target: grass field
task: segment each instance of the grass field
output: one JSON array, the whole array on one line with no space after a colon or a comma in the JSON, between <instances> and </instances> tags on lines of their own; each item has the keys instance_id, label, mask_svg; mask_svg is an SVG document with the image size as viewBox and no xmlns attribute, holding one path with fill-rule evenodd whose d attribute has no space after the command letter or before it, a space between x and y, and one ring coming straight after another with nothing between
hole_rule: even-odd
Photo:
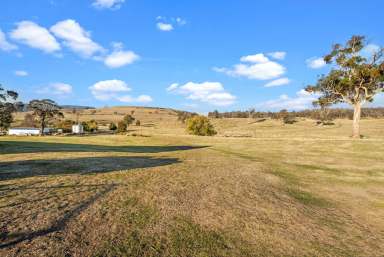
<instances>
[{"instance_id":1,"label":"grass field","mask_svg":"<svg viewBox=\"0 0 384 257\"><path fill-rule=\"evenodd\" d=\"M293 125L283 125L275 120L257 123L247 120L224 119L213 121L219 133L214 137L201 137L187 136L180 130L176 133L166 133L165 124L159 131L144 127L139 130L148 137L138 137L119 135L104 135L80 137L0 137L0 256L305 256L384 256L384 120L362 120L363 141L350 139L350 121L340 120L333 127L316 127L313 121L302 120Z\"/></svg>"}]
</instances>

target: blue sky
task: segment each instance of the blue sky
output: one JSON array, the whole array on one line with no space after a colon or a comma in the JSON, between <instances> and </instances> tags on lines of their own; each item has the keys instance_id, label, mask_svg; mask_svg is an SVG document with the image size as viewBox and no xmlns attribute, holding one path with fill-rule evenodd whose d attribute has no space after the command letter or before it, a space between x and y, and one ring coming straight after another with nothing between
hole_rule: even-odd
<instances>
[{"instance_id":1,"label":"blue sky","mask_svg":"<svg viewBox=\"0 0 384 257\"><path fill-rule=\"evenodd\" d=\"M19 91L21 100L26 101L37 98L51 98L62 104L71 104L97 106L136 105L169 107L200 112L205 112L217 109L222 111L255 108L259 110L301 109L310 107L313 97L301 91L304 86L315 82L318 75L325 73L330 69L319 58L328 52L333 43L342 43L355 34L365 35L370 45L366 52L384 44L383 21L380 12L384 7L384 1L329 1L303 1L205 0L55 0L2 0L0 4L0 66L1 82L5 87ZM384 105L384 98L379 96L376 105Z\"/></svg>"}]
</instances>

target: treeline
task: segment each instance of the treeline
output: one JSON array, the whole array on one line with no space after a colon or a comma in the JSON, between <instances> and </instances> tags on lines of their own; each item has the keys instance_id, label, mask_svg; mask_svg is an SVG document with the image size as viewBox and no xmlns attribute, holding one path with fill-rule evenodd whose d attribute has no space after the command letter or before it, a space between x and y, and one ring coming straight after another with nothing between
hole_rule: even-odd
<instances>
[{"instance_id":1,"label":"treeline","mask_svg":"<svg viewBox=\"0 0 384 257\"><path fill-rule=\"evenodd\" d=\"M219 112L217 110L208 113L208 117L213 118L262 118L281 119L285 118L287 114L291 117L303 118L307 118L317 120L323 120L325 115L327 120L340 119L353 119L353 109L335 108L330 108L324 110L318 109L298 111L292 111L282 110L278 112L263 112L257 111L253 109L246 111ZM384 110L383 106L378 108L362 108L361 118L384 118Z\"/></svg>"}]
</instances>

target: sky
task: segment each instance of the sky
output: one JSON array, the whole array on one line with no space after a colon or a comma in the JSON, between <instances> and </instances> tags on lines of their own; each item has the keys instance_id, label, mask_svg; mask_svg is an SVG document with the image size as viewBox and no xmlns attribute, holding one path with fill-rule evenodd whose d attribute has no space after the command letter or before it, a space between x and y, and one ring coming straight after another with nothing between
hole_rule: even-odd
<instances>
[{"instance_id":1,"label":"sky","mask_svg":"<svg viewBox=\"0 0 384 257\"><path fill-rule=\"evenodd\" d=\"M384 0L311 1L303 0L192 0L1 0L0 5L0 82L5 88L17 91L22 101L47 98L55 100L60 104L83 105L96 107L125 105L167 107L203 113L217 109L221 111L255 109L260 111L299 110L310 108L315 96L302 91L306 85L315 83L319 75L327 73L330 69L320 58L329 52L333 44L346 42L352 35L365 35L368 45L363 51L368 54L384 44L384 20L379 12L384 9ZM381 94L375 101L375 106L384 106L384 98Z\"/></svg>"}]
</instances>

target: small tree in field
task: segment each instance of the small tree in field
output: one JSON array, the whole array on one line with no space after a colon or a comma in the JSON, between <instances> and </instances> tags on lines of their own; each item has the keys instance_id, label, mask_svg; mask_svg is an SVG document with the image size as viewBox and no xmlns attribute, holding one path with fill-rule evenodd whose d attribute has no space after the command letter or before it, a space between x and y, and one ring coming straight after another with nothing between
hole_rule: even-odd
<instances>
[{"instance_id":1,"label":"small tree in field","mask_svg":"<svg viewBox=\"0 0 384 257\"><path fill-rule=\"evenodd\" d=\"M56 117L64 117L63 113L60 111L60 107L57 104L57 103L52 100L48 99L44 99L40 100L34 100L30 101L29 106L29 108L33 111L32 115L36 117L39 121L41 131L39 132L42 136L44 132L44 129L46 126L49 119Z\"/></svg>"},{"instance_id":2,"label":"small tree in field","mask_svg":"<svg viewBox=\"0 0 384 257\"><path fill-rule=\"evenodd\" d=\"M135 119L132 115L131 115L128 114L124 116L123 121L126 123L127 127L133 123Z\"/></svg>"},{"instance_id":3,"label":"small tree in field","mask_svg":"<svg viewBox=\"0 0 384 257\"><path fill-rule=\"evenodd\" d=\"M114 131L118 130L117 129L117 128L116 124L112 122L112 123L109 124L109 130Z\"/></svg>"},{"instance_id":4,"label":"small tree in field","mask_svg":"<svg viewBox=\"0 0 384 257\"><path fill-rule=\"evenodd\" d=\"M126 122L122 121L119 121L117 127L117 132L122 133L127 131L127 126Z\"/></svg>"},{"instance_id":5,"label":"small tree in field","mask_svg":"<svg viewBox=\"0 0 384 257\"><path fill-rule=\"evenodd\" d=\"M194 116L192 117L187 119L186 124L187 122L187 131L189 134L203 136L212 136L216 134L217 133L207 117L201 116Z\"/></svg>"},{"instance_id":6,"label":"small tree in field","mask_svg":"<svg viewBox=\"0 0 384 257\"><path fill-rule=\"evenodd\" d=\"M360 138L360 128L361 106L367 102L372 102L376 94L384 91L384 48L379 49L368 57L362 56L362 50L366 44L364 36L353 36L344 46L339 44L334 45L331 53L324 57L324 61L329 64L335 64L328 75L321 76L316 85L310 85L306 87L306 91L317 93L321 96L313 104L322 104L320 103L334 104L343 102L352 105L354 109L353 122L353 128L352 137L356 138Z\"/></svg>"}]
</instances>

